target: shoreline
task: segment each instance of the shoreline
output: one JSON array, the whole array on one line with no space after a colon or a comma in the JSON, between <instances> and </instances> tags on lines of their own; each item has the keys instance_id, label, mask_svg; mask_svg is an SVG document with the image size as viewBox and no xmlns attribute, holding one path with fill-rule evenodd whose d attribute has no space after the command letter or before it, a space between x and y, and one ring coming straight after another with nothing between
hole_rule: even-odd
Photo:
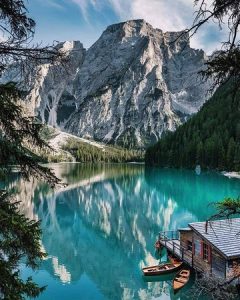
<instances>
[{"instance_id":1,"label":"shoreline","mask_svg":"<svg viewBox=\"0 0 240 300\"><path fill-rule=\"evenodd\" d=\"M240 173L238 172L233 172L235 171L231 172L228 172L224 171L220 173L222 174L222 175L227 177L230 178L235 178L240 179Z\"/></svg>"}]
</instances>

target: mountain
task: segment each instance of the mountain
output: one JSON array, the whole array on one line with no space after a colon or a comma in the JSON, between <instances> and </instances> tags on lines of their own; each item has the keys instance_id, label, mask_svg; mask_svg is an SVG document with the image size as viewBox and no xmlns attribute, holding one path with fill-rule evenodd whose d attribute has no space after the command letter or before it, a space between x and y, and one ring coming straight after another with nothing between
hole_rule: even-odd
<instances>
[{"instance_id":1,"label":"mountain","mask_svg":"<svg viewBox=\"0 0 240 300\"><path fill-rule=\"evenodd\" d=\"M147 149L145 158L148 165L155 165L173 167L195 168L197 164L204 168L233 171L240 171L240 94L234 95L234 91L230 83L218 89L213 96L201 109L198 113L181 126L173 133L169 133L153 146Z\"/></svg>"},{"instance_id":2,"label":"mountain","mask_svg":"<svg viewBox=\"0 0 240 300\"><path fill-rule=\"evenodd\" d=\"M68 61L66 64L60 65L52 65L50 64L40 65L37 71L37 76L33 76L33 85L27 98L31 102L36 98L33 108L37 109L38 115L42 121L47 123L52 126L61 125L71 114L75 109L75 99L72 94L72 84L75 77L84 60L85 54L85 50L80 42L76 41L74 42L66 42L58 44L59 50L66 53Z\"/></svg>"},{"instance_id":3,"label":"mountain","mask_svg":"<svg viewBox=\"0 0 240 300\"><path fill-rule=\"evenodd\" d=\"M1 79L2 84L11 81L18 82L21 90L25 91L26 97L25 105L29 114L38 116L41 121L51 126L60 127L76 108L75 99L72 94L72 84L75 77L84 60L86 51L83 46L79 41L66 42L60 43L55 47L60 51L66 55L66 62L63 64L53 64L49 63L41 64L42 63L35 64L27 68L27 71L22 71L22 65L13 65L7 70Z\"/></svg>"},{"instance_id":4,"label":"mountain","mask_svg":"<svg viewBox=\"0 0 240 300\"><path fill-rule=\"evenodd\" d=\"M192 114L197 112L206 99L205 92L208 87L208 83L202 83L196 72L202 69L207 58L203 50L192 49L189 44L189 36L184 32L165 32L154 28L143 20L133 20L109 26L94 45L86 51L80 42L63 42L59 47L66 48L69 53L69 73L63 67L47 64L38 66L32 77L31 84L28 90L27 100L35 114L39 115L42 121L84 138L131 147L143 147L157 141L166 130L173 131Z\"/></svg>"},{"instance_id":5,"label":"mountain","mask_svg":"<svg viewBox=\"0 0 240 300\"><path fill-rule=\"evenodd\" d=\"M163 33L160 29L155 29L143 20L136 20L109 26L99 39L87 52L82 66L78 73L74 82L74 94L77 100L78 107L66 124L66 128L75 135L88 136L96 140L114 142L122 145L143 146L158 140L163 132L167 130L174 130L189 115L196 112L204 102L205 85L198 82L197 73L203 66L206 57L202 50L190 49L188 37L184 32L179 40L175 41L181 33L171 32Z\"/></svg>"}]
</instances>

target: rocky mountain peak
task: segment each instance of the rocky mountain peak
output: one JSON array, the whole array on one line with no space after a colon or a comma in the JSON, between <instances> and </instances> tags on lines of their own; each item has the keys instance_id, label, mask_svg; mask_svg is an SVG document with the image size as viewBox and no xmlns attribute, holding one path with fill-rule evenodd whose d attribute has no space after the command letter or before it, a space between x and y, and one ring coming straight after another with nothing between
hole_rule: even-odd
<instances>
[{"instance_id":1,"label":"rocky mountain peak","mask_svg":"<svg viewBox=\"0 0 240 300\"><path fill-rule=\"evenodd\" d=\"M184 30L177 32L164 32L160 29L154 27L143 19L138 19L136 20L131 20L108 26L106 30L103 33L100 39L105 39L113 36L118 37L121 42L127 41L127 40L132 38L147 37L150 39L159 39L159 41L164 43L169 46L178 44L184 44L183 47L190 47L189 38L189 33Z\"/></svg>"},{"instance_id":2,"label":"rocky mountain peak","mask_svg":"<svg viewBox=\"0 0 240 300\"><path fill-rule=\"evenodd\" d=\"M190 48L190 44L189 33L185 31L180 31L178 32L165 32L163 35L164 43L173 50L174 50L177 52L183 51L186 49Z\"/></svg>"},{"instance_id":3,"label":"rocky mountain peak","mask_svg":"<svg viewBox=\"0 0 240 300\"><path fill-rule=\"evenodd\" d=\"M39 115L42 121L84 138L88 138L103 142L117 144L130 147L144 147L158 140L166 130L173 130L193 113L196 113L205 101L205 90L209 87L207 83L201 82L197 74L204 66L206 59L205 53L201 50L197 50L190 47L188 35L184 32L164 32L154 28L144 20L132 20L109 26L95 43L86 51L80 42L65 42L58 45L59 49L69 52L68 73L60 66L43 66L37 77L33 77L31 89L27 99L37 115Z\"/></svg>"},{"instance_id":4,"label":"rocky mountain peak","mask_svg":"<svg viewBox=\"0 0 240 300\"><path fill-rule=\"evenodd\" d=\"M62 42L59 42L56 46L56 47L59 51L66 52L76 51L80 50L80 51L84 49L83 44L79 41L66 41Z\"/></svg>"},{"instance_id":5,"label":"rocky mountain peak","mask_svg":"<svg viewBox=\"0 0 240 300\"><path fill-rule=\"evenodd\" d=\"M155 29L148 23L144 20L142 19L138 19L136 20L131 20L124 22L119 23L108 26L106 30L103 33L103 35L107 33L114 33L114 34L118 32L124 33L124 34L129 36L147 35L152 31ZM158 30L159 32L163 32L159 29Z\"/></svg>"},{"instance_id":6,"label":"rocky mountain peak","mask_svg":"<svg viewBox=\"0 0 240 300\"><path fill-rule=\"evenodd\" d=\"M207 85L199 81L197 74L203 67L205 60L204 52L190 48L188 35L184 32L164 32L159 29L155 29L149 24L143 20L132 20L112 25L105 30L99 39L87 52L82 66L76 77L73 92L78 102L77 109L65 125L66 129L79 136L87 137L101 141L130 146L144 146L158 140L163 132L167 130L173 130L193 113L199 109L205 100L204 91Z\"/></svg>"}]
</instances>

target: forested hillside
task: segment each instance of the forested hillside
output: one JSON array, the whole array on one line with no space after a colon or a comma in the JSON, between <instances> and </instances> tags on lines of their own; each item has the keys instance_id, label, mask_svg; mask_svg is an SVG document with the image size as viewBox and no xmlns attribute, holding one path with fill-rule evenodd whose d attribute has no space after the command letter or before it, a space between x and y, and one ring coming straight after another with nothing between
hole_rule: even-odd
<instances>
[{"instance_id":1,"label":"forested hillside","mask_svg":"<svg viewBox=\"0 0 240 300\"><path fill-rule=\"evenodd\" d=\"M198 163L201 167L221 170L240 171L240 98L239 94L234 97L232 89L230 85L218 89L210 100L204 105L200 111L183 125L178 128L175 132L168 133L155 145L147 149L145 159L147 164L160 166L194 168Z\"/></svg>"},{"instance_id":2,"label":"forested hillside","mask_svg":"<svg viewBox=\"0 0 240 300\"><path fill-rule=\"evenodd\" d=\"M105 162L109 163L110 162L116 163L129 162L142 162L144 159L144 152L140 150L129 150L118 147L109 146L105 146L104 149L99 149L98 147L71 139L69 139L66 145L63 146L63 150L70 152L76 160L78 162L88 162L92 163Z\"/></svg>"}]
</instances>

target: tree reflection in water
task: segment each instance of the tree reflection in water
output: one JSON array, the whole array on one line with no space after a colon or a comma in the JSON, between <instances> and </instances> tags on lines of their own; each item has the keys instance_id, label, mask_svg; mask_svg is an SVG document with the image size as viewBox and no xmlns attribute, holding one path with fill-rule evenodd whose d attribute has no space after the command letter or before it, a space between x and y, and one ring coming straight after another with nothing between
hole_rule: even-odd
<instances>
[{"instance_id":1,"label":"tree reflection in water","mask_svg":"<svg viewBox=\"0 0 240 300\"><path fill-rule=\"evenodd\" d=\"M186 225L190 222L206 218L212 211L207 205L226 196L236 196L240 186L239 181L228 179L213 173L197 176L194 172L173 170L147 169L142 165L95 165L73 164L58 164L52 166L58 176L68 183L67 187L61 187L54 191L48 186L33 179L28 183L19 178L13 178L7 184L18 189L17 199L26 199L20 206L26 215L32 218L41 219L43 232L42 245L49 255L47 260L42 264L42 269L59 278L63 284L69 284L68 289L85 275L94 283L106 299L150 299L161 295L160 299L168 299L172 298L169 288L167 278L160 282L147 282L142 279L140 268L145 265L159 263L159 257L155 256L154 243L160 230L173 230ZM40 299L45 299L43 294Z\"/></svg>"}]
</instances>

